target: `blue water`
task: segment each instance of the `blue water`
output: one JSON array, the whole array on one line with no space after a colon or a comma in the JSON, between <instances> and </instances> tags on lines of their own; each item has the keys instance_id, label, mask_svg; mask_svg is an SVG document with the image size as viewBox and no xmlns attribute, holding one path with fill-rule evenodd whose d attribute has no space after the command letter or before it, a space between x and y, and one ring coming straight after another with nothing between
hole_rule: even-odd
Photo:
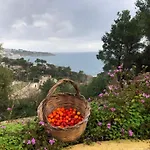
<instances>
[{"instance_id":1,"label":"blue water","mask_svg":"<svg viewBox=\"0 0 150 150\"><path fill-rule=\"evenodd\" d=\"M81 70L85 73L89 75L93 75L93 76L98 74L99 73L103 71L103 63L99 60L97 60L96 55L98 53L94 52L87 52L83 53L56 53L55 56L42 56L40 57L26 56L25 59L30 59L31 62L34 62L37 58L45 60L50 64L53 64L59 66L63 66L67 67L70 66L70 67L73 71L77 71L77 72Z\"/></svg>"}]
</instances>

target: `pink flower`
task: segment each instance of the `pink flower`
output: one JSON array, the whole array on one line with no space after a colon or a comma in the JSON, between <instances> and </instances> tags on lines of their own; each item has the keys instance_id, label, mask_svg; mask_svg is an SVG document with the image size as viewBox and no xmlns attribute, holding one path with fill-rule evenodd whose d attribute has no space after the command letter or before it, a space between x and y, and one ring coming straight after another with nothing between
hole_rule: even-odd
<instances>
[{"instance_id":1,"label":"pink flower","mask_svg":"<svg viewBox=\"0 0 150 150\"><path fill-rule=\"evenodd\" d=\"M122 69L123 65L122 63L119 67L118 65L118 69Z\"/></svg>"},{"instance_id":2,"label":"pink flower","mask_svg":"<svg viewBox=\"0 0 150 150\"><path fill-rule=\"evenodd\" d=\"M145 100L141 100L141 103L145 103Z\"/></svg>"},{"instance_id":3,"label":"pink flower","mask_svg":"<svg viewBox=\"0 0 150 150\"><path fill-rule=\"evenodd\" d=\"M110 108L110 109L113 113L116 109L114 108Z\"/></svg>"},{"instance_id":4,"label":"pink flower","mask_svg":"<svg viewBox=\"0 0 150 150\"><path fill-rule=\"evenodd\" d=\"M110 74L110 77L114 77L115 75L114 74Z\"/></svg>"},{"instance_id":5,"label":"pink flower","mask_svg":"<svg viewBox=\"0 0 150 150\"><path fill-rule=\"evenodd\" d=\"M5 126L1 126L2 129L5 129L7 127Z\"/></svg>"},{"instance_id":6,"label":"pink flower","mask_svg":"<svg viewBox=\"0 0 150 150\"><path fill-rule=\"evenodd\" d=\"M103 93L101 93L97 96L102 97L103 97Z\"/></svg>"},{"instance_id":7,"label":"pink flower","mask_svg":"<svg viewBox=\"0 0 150 150\"><path fill-rule=\"evenodd\" d=\"M129 136L133 136L133 131L131 130L128 131Z\"/></svg>"},{"instance_id":8,"label":"pink flower","mask_svg":"<svg viewBox=\"0 0 150 150\"><path fill-rule=\"evenodd\" d=\"M105 108L109 107L104 104L103 108L104 107Z\"/></svg>"},{"instance_id":9,"label":"pink flower","mask_svg":"<svg viewBox=\"0 0 150 150\"><path fill-rule=\"evenodd\" d=\"M52 145L56 142L55 141L54 139L50 139L49 141L50 145Z\"/></svg>"},{"instance_id":10,"label":"pink flower","mask_svg":"<svg viewBox=\"0 0 150 150\"><path fill-rule=\"evenodd\" d=\"M44 146L44 150L47 150L46 146L45 148Z\"/></svg>"},{"instance_id":11,"label":"pink flower","mask_svg":"<svg viewBox=\"0 0 150 150\"><path fill-rule=\"evenodd\" d=\"M27 143L27 145L30 145L31 144L31 140L28 140Z\"/></svg>"},{"instance_id":12,"label":"pink flower","mask_svg":"<svg viewBox=\"0 0 150 150\"><path fill-rule=\"evenodd\" d=\"M102 122L98 122L98 126L102 126Z\"/></svg>"},{"instance_id":13,"label":"pink flower","mask_svg":"<svg viewBox=\"0 0 150 150\"><path fill-rule=\"evenodd\" d=\"M32 145L35 145L36 141L33 137L31 141Z\"/></svg>"},{"instance_id":14,"label":"pink flower","mask_svg":"<svg viewBox=\"0 0 150 150\"><path fill-rule=\"evenodd\" d=\"M10 111L13 109L8 107L7 110Z\"/></svg>"},{"instance_id":15,"label":"pink flower","mask_svg":"<svg viewBox=\"0 0 150 150\"><path fill-rule=\"evenodd\" d=\"M118 73L120 71L117 69L113 71L116 73Z\"/></svg>"},{"instance_id":16,"label":"pink flower","mask_svg":"<svg viewBox=\"0 0 150 150\"><path fill-rule=\"evenodd\" d=\"M108 129L112 128L111 127L111 123L108 123L107 126Z\"/></svg>"},{"instance_id":17,"label":"pink flower","mask_svg":"<svg viewBox=\"0 0 150 150\"><path fill-rule=\"evenodd\" d=\"M108 72L108 76L109 75L112 73Z\"/></svg>"},{"instance_id":18,"label":"pink flower","mask_svg":"<svg viewBox=\"0 0 150 150\"><path fill-rule=\"evenodd\" d=\"M108 87L110 91L111 90L113 89L113 85L109 85Z\"/></svg>"},{"instance_id":19,"label":"pink flower","mask_svg":"<svg viewBox=\"0 0 150 150\"><path fill-rule=\"evenodd\" d=\"M44 122L42 121L40 121L39 124L43 126L44 126Z\"/></svg>"},{"instance_id":20,"label":"pink flower","mask_svg":"<svg viewBox=\"0 0 150 150\"><path fill-rule=\"evenodd\" d=\"M143 93L143 97L149 98L150 96L149 94Z\"/></svg>"},{"instance_id":21,"label":"pink flower","mask_svg":"<svg viewBox=\"0 0 150 150\"><path fill-rule=\"evenodd\" d=\"M104 96L105 94L105 96L109 96L108 92L105 92Z\"/></svg>"}]
</instances>

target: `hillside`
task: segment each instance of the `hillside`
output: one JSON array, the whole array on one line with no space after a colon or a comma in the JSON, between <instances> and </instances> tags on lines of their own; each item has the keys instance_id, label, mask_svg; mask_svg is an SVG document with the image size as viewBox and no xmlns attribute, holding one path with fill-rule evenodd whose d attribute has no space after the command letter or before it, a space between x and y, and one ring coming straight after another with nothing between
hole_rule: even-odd
<instances>
[{"instance_id":1,"label":"hillside","mask_svg":"<svg viewBox=\"0 0 150 150\"><path fill-rule=\"evenodd\" d=\"M4 57L13 58L19 58L25 56L37 56L35 57L42 56L54 56L54 54L47 52L43 52L31 51L20 49L4 49L3 57L4 55Z\"/></svg>"}]
</instances>

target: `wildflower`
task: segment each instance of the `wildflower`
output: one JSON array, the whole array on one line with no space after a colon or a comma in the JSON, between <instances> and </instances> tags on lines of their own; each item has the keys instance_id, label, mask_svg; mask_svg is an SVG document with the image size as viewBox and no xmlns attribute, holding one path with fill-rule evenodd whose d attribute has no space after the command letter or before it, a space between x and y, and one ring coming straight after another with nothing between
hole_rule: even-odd
<instances>
[{"instance_id":1,"label":"wildflower","mask_svg":"<svg viewBox=\"0 0 150 150\"><path fill-rule=\"evenodd\" d=\"M114 108L110 108L110 109L113 113L116 109Z\"/></svg>"},{"instance_id":2,"label":"wildflower","mask_svg":"<svg viewBox=\"0 0 150 150\"><path fill-rule=\"evenodd\" d=\"M145 103L145 100L141 100L141 103Z\"/></svg>"},{"instance_id":3,"label":"wildflower","mask_svg":"<svg viewBox=\"0 0 150 150\"><path fill-rule=\"evenodd\" d=\"M118 65L118 69L122 69L123 65L122 63L119 67Z\"/></svg>"},{"instance_id":4,"label":"wildflower","mask_svg":"<svg viewBox=\"0 0 150 150\"><path fill-rule=\"evenodd\" d=\"M119 95L119 93L114 92L114 95Z\"/></svg>"},{"instance_id":5,"label":"wildflower","mask_svg":"<svg viewBox=\"0 0 150 150\"><path fill-rule=\"evenodd\" d=\"M118 73L120 71L117 69L113 71L115 72L113 73Z\"/></svg>"},{"instance_id":6,"label":"wildflower","mask_svg":"<svg viewBox=\"0 0 150 150\"><path fill-rule=\"evenodd\" d=\"M109 96L108 92L105 92L104 96L105 94L105 96Z\"/></svg>"},{"instance_id":7,"label":"wildflower","mask_svg":"<svg viewBox=\"0 0 150 150\"><path fill-rule=\"evenodd\" d=\"M91 98L88 98L88 101L91 101Z\"/></svg>"},{"instance_id":8,"label":"wildflower","mask_svg":"<svg viewBox=\"0 0 150 150\"><path fill-rule=\"evenodd\" d=\"M143 93L143 97L149 98L150 96L149 94Z\"/></svg>"},{"instance_id":9,"label":"wildflower","mask_svg":"<svg viewBox=\"0 0 150 150\"><path fill-rule=\"evenodd\" d=\"M44 146L44 150L47 150L46 146L45 148Z\"/></svg>"},{"instance_id":10,"label":"wildflower","mask_svg":"<svg viewBox=\"0 0 150 150\"><path fill-rule=\"evenodd\" d=\"M109 85L108 87L110 91L111 90L113 89L113 85Z\"/></svg>"},{"instance_id":11,"label":"wildflower","mask_svg":"<svg viewBox=\"0 0 150 150\"><path fill-rule=\"evenodd\" d=\"M30 145L31 144L31 140L28 140L27 143L27 145Z\"/></svg>"},{"instance_id":12,"label":"wildflower","mask_svg":"<svg viewBox=\"0 0 150 150\"><path fill-rule=\"evenodd\" d=\"M7 127L5 126L1 126L2 129L5 129Z\"/></svg>"},{"instance_id":13,"label":"wildflower","mask_svg":"<svg viewBox=\"0 0 150 150\"><path fill-rule=\"evenodd\" d=\"M100 92L99 97L103 97L103 93L101 93Z\"/></svg>"},{"instance_id":14,"label":"wildflower","mask_svg":"<svg viewBox=\"0 0 150 150\"><path fill-rule=\"evenodd\" d=\"M35 145L36 141L33 137L31 141L32 145Z\"/></svg>"},{"instance_id":15,"label":"wildflower","mask_svg":"<svg viewBox=\"0 0 150 150\"><path fill-rule=\"evenodd\" d=\"M13 109L9 107L8 106L7 110L10 111Z\"/></svg>"},{"instance_id":16,"label":"wildflower","mask_svg":"<svg viewBox=\"0 0 150 150\"><path fill-rule=\"evenodd\" d=\"M102 126L102 122L98 122L98 126Z\"/></svg>"},{"instance_id":17,"label":"wildflower","mask_svg":"<svg viewBox=\"0 0 150 150\"><path fill-rule=\"evenodd\" d=\"M109 107L104 104L103 108L104 107L105 108Z\"/></svg>"},{"instance_id":18,"label":"wildflower","mask_svg":"<svg viewBox=\"0 0 150 150\"><path fill-rule=\"evenodd\" d=\"M133 131L131 130L128 131L129 136L133 136Z\"/></svg>"},{"instance_id":19,"label":"wildflower","mask_svg":"<svg viewBox=\"0 0 150 150\"><path fill-rule=\"evenodd\" d=\"M50 139L49 141L50 145L52 145L56 142L55 141L54 139Z\"/></svg>"},{"instance_id":20,"label":"wildflower","mask_svg":"<svg viewBox=\"0 0 150 150\"><path fill-rule=\"evenodd\" d=\"M114 77L114 74L110 74L110 77Z\"/></svg>"},{"instance_id":21,"label":"wildflower","mask_svg":"<svg viewBox=\"0 0 150 150\"><path fill-rule=\"evenodd\" d=\"M108 129L112 128L111 127L111 123L108 123L107 126Z\"/></svg>"},{"instance_id":22,"label":"wildflower","mask_svg":"<svg viewBox=\"0 0 150 150\"><path fill-rule=\"evenodd\" d=\"M43 126L44 126L44 122L42 121L40 121L39 124Z\"/></svg>"}]
</instances>

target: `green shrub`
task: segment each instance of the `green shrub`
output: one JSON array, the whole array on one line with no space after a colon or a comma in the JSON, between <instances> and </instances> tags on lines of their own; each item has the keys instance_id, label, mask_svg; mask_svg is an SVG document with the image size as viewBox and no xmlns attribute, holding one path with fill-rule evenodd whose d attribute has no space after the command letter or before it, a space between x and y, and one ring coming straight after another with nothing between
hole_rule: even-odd
<instances>
[{"instance_id":1,"label":"green shrub","mask_svg":"<svg viewBox=\"0 0 150 150\"><path fill-rule=\"evenodd\" d=\"M12 72L6 68L5 68L1 66L0 67L0 120L3 120L5 115L6 110L8 106L9 101L10 87L12 80L13 76L12 78Z\"/></svg>"}]
</instances>

